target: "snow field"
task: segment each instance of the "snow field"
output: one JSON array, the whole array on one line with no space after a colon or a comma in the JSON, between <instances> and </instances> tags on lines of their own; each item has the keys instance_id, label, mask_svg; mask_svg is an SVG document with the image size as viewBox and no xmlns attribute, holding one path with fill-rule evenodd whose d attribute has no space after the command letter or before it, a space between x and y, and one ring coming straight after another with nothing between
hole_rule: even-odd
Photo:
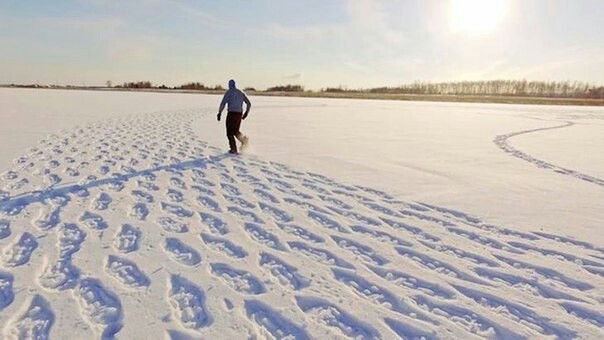
<instances>
[{"instance_id":1,"label":"snow field","mask_svg":"<svg viewBox=\"0 0 604 340\"><path fill-rule=\"evenodd\" d=\"M604 249L596 243L535 230L523 231L493 224L469 213L425 202L399 200L389 193L354 183L347 183L252 155L232 156L206 142L193 128L197 121L215 113L212 109L158 111L85 124L44 139L15 160L13 167L0 175L0 314L4 337L70 338L113 337L222 338L226 337L295 338L489 338L597 338L604 328Z\"/></svg>"}]
</instances>

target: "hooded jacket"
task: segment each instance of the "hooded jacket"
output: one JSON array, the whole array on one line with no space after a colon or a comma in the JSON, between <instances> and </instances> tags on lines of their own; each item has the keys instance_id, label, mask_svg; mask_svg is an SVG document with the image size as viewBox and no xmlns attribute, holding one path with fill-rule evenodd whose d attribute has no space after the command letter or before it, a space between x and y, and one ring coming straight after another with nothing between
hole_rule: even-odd
<instances>
[{"instance_id":1,"label":"hooded jacket","mask_svg":"<svg viewBox=\"0 0 604 340\"><path fill-rule=\"evenodd\" d=\"M245 93L240 90L236 88L235 83L232 79L229 83L229 89L225 93L220 105L219 112L222 113L226 104L228 112L236 112L243 113L243 103L245 102L247 106L245 111L249 111L251 104Z\"/></svg>"}]
</instances>

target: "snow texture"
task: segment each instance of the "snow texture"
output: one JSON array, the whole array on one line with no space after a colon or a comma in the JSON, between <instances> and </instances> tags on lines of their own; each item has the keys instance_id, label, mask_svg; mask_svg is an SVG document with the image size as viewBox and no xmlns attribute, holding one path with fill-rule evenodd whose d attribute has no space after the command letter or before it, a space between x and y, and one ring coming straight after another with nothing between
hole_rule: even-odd
<instances>
[{"instance_id":1,"label":"snow texture","mask_svg":"<svg viewBox=\"0 0 604 340\"><path fill-rule=\"evenodd\" d=\"M278 162L255 150L253 137L248 153L233 157L213 140L214 97L199 96L205 107L160 109L75 122L76 126L45 136L4 168L0 176L0 313L2 338L68 339L97 338L269 338L282 339L349 338L357 339L434 338L600 338L604 331L604 249L601 233L584 234L539 228L537 224L499 224L501 209L494 209L494 216L470 210L462 190L458 194L459 206L400 193L400 183L380 185L322 173L320 163L311 172L296 161ZM536 133L551 133L572 128L581 120L602 126L603 110L590 114L557 112L568 121L554 124L532 119L529 127L514 123L509 132L501 131L484 140L484 151L492 153L492 177L506 170L543 171L544 180L534 185L553 185L563 189L576 185L584 189L582 213L604 201L603 176L595 165L573 168L567 157L560 164L515 146L514 138ZM314 100L287 100L299 110L314 110ZM20 99L34 95L28 91L0 90L6 102L6 91ZM103 98L130 101L127 94L99 93ZM379 111L380 102L360 101L359 105ZM270 106L257 105L253 113L271 112ZM90 96L73 91L59 96ZM415 184L415 190L428 188L427 184ZM498 192L494 191L484 198L489 202ZM514 189L521 193L526 179ZM346 102L322 100L337 106ZM527 196L538 195L527 186ZM384 167L387 180L392 167ZM595 207L591 218L600 216ZM471 172L462 181L472 181ZM492 106L496 112L506 107Z\"/></svg>"}]
</instances>

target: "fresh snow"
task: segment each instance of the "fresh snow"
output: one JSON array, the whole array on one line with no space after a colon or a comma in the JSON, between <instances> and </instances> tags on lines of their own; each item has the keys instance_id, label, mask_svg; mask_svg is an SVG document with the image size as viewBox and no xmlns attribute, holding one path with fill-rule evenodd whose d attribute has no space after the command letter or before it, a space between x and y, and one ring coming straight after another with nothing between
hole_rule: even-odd
<instances>
[{"instance_id":1,"label":"fresh snow","mask_svg":"<svg viewBox=\"0 0 604 340\"><path fill-rule=\"evenodd\" d=\"M241 156L227 155L223 124L215 121L219 96L179 94L0 89L0 168L0 332L3 338L169 338L265 338L288 339L333 338L600 338L604 331L604 209L603 108L566 107L252 97L253 109L242 130L251 138L250 148Z\"/></svg>"}]
</instances>

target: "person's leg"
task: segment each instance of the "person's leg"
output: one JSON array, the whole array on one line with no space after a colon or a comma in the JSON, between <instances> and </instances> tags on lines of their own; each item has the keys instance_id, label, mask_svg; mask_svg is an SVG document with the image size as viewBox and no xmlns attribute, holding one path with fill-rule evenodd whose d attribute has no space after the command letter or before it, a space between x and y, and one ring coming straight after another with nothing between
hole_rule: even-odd
<instances>
[{"instance_id":1,"label":"person's leg","mask_svg":"<svg viewBox=\"0 0 604 340\"><path fill-rule=\"evenodd\" d=\"M228 141L229 141L229 145L231 152L237 152L237 147L235 139L235 136L237 132L239 127L236 123L236 115L231 113L227 113L226 124L226 130Z\"/></svg>"},{"instance_id":2,"label":"person's leg","mask_svg":"<svg viewBox=\"0 0 604 340\"><path fill-rule=\"evenodd\" d=\"M238 140L244 145L246 144L248 140L246 136L240 131L240 127L242 119L242 115L240 115L239 117L238 115L238 120L236 123L237 130L235 134L235 138Z\"/></svg>"},{"instance_id":3,"label":"person's leg","mask_svg":"<svg viewBox=\"0 0 604 340\"><path fill-rule=\"evenodd\" d=\"M238 139L241 143L242 139L242 135L240 131L240 129L242 118L242 114L240 113L234 113L233 116L233 121L232 125L234 137Z\"/></svg>"}]
</instances>

